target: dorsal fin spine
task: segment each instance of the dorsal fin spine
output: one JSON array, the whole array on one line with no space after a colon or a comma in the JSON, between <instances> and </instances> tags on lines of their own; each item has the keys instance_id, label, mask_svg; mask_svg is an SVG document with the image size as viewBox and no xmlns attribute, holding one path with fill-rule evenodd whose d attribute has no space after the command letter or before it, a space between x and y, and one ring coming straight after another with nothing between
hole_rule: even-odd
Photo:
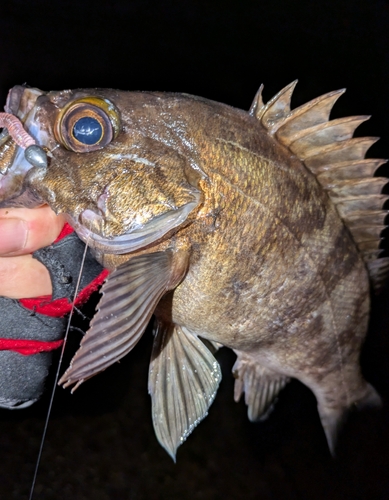
<instances>
[{"instance_id":1,"label":"dorsal fin spine","mask_svg":"<svg viewBox=\"0 0 389 500\"><path fill-rule=\"evenodd\" d=\"M291 101L291 97L294 89L297 83L297 79L283 89L269 101L266 105L261 117L261 122L266 123L266 127L269 129L276 130L280 124L284 122L291 112L290 107Z\"/></svg>"},{"instance_id":2,"label":"dorsal fin spine","mask_svg":"<svg viewBox=\"0 0 389 500\"><path fill-rule=\"evenodd\" d=\"M260 120L263 111L264 105L262 97L262 93L264 86L265 85L261 84L256 94L249 110L249 114L256 117L256 118Z\"/></svg>"},{"instance_id":3,"label":"dorsal fin spine","mask_svg":"<svg viewBox=\"0 0 389 500\"><path fill-rule=\"evenodd\" d=\"M372 178L380 166L384 164L388 160L378 159L364 159L359 161L345 161L337 163L333 163L320 166L314 170L312 169L313 173L317 175L317 176L324 181L320 181L324 183L329 180L342 180L355 179Z\"/></svg>"},{"instance_id":4,"label":"dorsal fin spine","mask_svg":"<svg viewBox=\"0 0 389 500\"><path fill-rule=\"evenodd\" d=\"M303 151L312 144L315 144L317 147L324 146L334 143L334 141L344 141L352 138L355 130L359 125L370 118L369 116L353 116L334 120L303 130L299 134L295 134L294 140L290 144L290 149L298 155L299 151Z\"/></svg>"}]
</instances>

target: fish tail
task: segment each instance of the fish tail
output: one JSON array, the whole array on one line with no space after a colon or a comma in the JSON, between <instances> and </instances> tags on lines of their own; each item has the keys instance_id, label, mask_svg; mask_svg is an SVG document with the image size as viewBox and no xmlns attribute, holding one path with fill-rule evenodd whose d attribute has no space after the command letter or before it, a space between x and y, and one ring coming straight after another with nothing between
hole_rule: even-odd
<instances>
[{"instance_id":1,"label":"fish tail","mask_svg":"<svg viewBox=\"0 0 389 500\"><path fill-rule=\"evenodd\" d=\"M381 398L375 389L367 382L364 381L360 391L358 391L358 397L354 398L351 404L345 405L343 406L331 407L323 402L318 401L318 409L321 421L326 437L329 449L332 455L335 455L336 446L338 434L351 410L357 409L359 410L371 408L379 408L382 404Z\"/></svg>"}]
</instances>

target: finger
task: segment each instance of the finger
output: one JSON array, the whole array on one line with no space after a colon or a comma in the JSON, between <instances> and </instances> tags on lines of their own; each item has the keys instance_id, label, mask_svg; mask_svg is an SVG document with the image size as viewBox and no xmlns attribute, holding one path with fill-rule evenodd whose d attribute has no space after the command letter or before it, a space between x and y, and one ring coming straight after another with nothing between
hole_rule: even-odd
<instances>
[{"instance_id":1,"label":"finger","mask_svg":"<svg viewBox=\"0 0 389 500\"><path fill-rule=\"evenodd\" d=\"M44 265L30 255L22 255L24 256L0 258L0 295L3 296L16 299L37 297L45 295L51 295L52 291L52 287L50 277L48 271Z\"/></svg>"},{"instance_id":2,"label":"finger","mask_svg":"<svg viewBox=\"0 0 389 500\"><path fill-rule=\"evenodd\" d=\"M58 236L65 222L64 215L57 216L47 205L34 209L16 208L0 209L0 256L12 256L21 255L34 252L38 249L51 244Z\"/></svg>"}]
</instances>

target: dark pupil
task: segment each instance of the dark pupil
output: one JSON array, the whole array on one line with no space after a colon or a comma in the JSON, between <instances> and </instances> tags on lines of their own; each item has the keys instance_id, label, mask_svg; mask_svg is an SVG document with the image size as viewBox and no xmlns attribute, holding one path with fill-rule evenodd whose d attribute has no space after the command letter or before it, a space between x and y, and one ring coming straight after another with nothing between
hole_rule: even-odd
<instances>
[{"instance_id":1,"label":"dark pupil","mask_svg":"<svg viewBox=\"0 0 389 500\"><path fill-rule=\"evenodd\" d=\"M102 128L100 123L96 119L89 117L83 117L78 120L75 124L73 130L73 134L76 139L80 142L87 145L92 145L97 143L101 139L102 133Z\"/></svg>"}]
</instances>

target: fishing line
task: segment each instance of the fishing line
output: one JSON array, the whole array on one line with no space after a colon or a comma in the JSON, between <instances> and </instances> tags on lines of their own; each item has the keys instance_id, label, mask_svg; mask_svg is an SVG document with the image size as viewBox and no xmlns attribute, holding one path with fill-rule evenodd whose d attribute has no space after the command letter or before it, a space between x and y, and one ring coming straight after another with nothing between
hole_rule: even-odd
<instances>
[{"instance_id":1,"label":"fishing line","mask_svg":"<svg viewBox=\"0 0 389 500\"><path fill-rule=\"evenodd\" d=\"M75 303L80 285L83 269L85 262L89 239L88 237L85 243L85 247L82 259L79 273L75 289L74 297L72 302L72 306L70 311L60 356L55 378L45 422L38 454L32 483L30 491L29 500L32 500L39 467L43 450L43 448L47 432L48 425L51 414L52 407L59 376L64 354L65 347L70 329L71 321L75 307Z\"/></svg>"}]
</instances>

